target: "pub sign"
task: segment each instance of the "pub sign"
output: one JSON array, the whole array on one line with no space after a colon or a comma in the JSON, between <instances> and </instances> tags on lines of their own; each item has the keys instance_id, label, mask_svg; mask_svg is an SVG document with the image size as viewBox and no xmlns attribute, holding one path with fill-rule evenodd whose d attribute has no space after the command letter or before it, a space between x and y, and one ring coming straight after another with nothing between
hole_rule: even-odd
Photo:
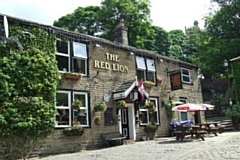
<instances>
[{"instance_id":1,"label":"pub sign","mask_svg":"<svg viewBox=\"0 0 240 160\"><path fill-rule=\"evenodd\" d=\"M170 80L171 88L172 92L174 90L182 89L181 73L180 71L179 71L177 71L170 74Z\"/></svg>"}]
</instances>

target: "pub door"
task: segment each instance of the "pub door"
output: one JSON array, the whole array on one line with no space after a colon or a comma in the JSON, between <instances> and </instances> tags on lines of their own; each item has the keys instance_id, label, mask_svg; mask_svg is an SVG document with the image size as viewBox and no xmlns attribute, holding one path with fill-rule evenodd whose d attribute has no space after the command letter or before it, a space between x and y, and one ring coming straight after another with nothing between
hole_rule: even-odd
<instances>
[{"instance_id":1,"label":"pub door","mask_svg":"<svg viewBox=\"0 0 240 160\"><path fill-rule=\"evenodd\" d=\"M128 138L125 139L129 139L129 128L128 113L128 108L123 108L125 109L121 109L121 117L122 131L122 135Z\"/></svg>"}]
</instances>

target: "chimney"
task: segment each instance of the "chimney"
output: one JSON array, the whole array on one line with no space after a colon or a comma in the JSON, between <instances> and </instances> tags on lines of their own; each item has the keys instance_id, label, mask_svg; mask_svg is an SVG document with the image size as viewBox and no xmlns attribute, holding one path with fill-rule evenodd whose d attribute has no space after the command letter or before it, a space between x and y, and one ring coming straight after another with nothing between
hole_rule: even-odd
<instances>
[{"instance_id":1,"label":"chimney","mask_svg":"<svg viewBox=\"0 0 240 160\"><path fill-rule=\"evenodd\" d=\"M128 28L124 26L124 20L122 19L121 18L120 22L119 22L114 30L115 38L114 42L119 43L125 45L129 46L128 45Z\"/></svg>"}]
</instances>

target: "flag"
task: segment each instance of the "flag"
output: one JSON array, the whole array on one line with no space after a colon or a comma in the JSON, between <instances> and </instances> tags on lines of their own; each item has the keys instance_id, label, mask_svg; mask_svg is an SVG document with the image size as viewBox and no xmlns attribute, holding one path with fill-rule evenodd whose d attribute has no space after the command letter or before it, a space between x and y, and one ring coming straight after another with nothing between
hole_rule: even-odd
<instances>
[{"instance_id":1,"label":"flag","mask_svg":"<svg viewBox=\"0 0 240 160\"><path fill-rule=\"evenodd\" d=\"M145 93L143 83L142 78L139 82L137 87L139 92L141 95L141 99L144 100L144 91Z\"/></svg>"}]
</instances>

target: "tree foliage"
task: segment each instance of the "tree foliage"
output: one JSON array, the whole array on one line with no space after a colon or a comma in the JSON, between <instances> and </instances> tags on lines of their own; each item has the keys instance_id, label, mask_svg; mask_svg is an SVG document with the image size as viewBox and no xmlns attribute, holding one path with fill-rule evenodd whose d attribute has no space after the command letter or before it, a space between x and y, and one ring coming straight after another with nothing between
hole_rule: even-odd
<instances>
[{"instance_id":1,"label":"tree foliage","mask_svg":"<svg viewBox=\"0 0 240 160\"><path fill-rule=\"evenodd\" d=\"M18 36L20 44L23 46L23 50L18 50L8 43L0 46L1 55L0 62L0 107L0 137L4 159L14 159L25 158L33 150L39 139L48 135L53 129L54 122L55 104L56 89L59 75L55 58L55 36L41 29L11 24L10 27L10 36ZM23 34L24 29L28 29L31 34Z\"/></svg>"},{"instance_id":2,"label":"tree foliage","mask_svg":"<svg viewBox=\"0 0 240 160\"><path fill-rule=\"evenodd\" d=\"M99 32L103 34L100 37L113 41L114 39L114 29L121 19L124 19L126 28L128 26L129 45L132 46L143 49L146 48L146 45L154 46L154 32L151 28L150 9L150 3L148 0L144 1L132 0L121 0L123 1L115 0L105 0L101 2L101 7L94 6L90 6L85 8L79 7L72 13L62 17L54 22L54 26L62 27L63 28L81 33L86 33L90 35L95 35L93 34Z\"/></svg>"},{"instance_id":3,"label":"tree foliage","mask_svg":"<svg viewBox=\"0 0 240 160\"><path fill-rule=\"evenodd\" d=\"M205 70L207 73L212 74L213 77L218 77L222 74L224 74L225 70L223 67L223 62L226 58L228 60L237 56L239 56L239 52L240 48L239 49L240 37L240 0L215 0L219 5L220 9L215 12L209 16L206 17L205 23L206 43L203 49L205 51L201 57L201 61L204 62L206 67Z\"/></svg>"}]
</instances>

